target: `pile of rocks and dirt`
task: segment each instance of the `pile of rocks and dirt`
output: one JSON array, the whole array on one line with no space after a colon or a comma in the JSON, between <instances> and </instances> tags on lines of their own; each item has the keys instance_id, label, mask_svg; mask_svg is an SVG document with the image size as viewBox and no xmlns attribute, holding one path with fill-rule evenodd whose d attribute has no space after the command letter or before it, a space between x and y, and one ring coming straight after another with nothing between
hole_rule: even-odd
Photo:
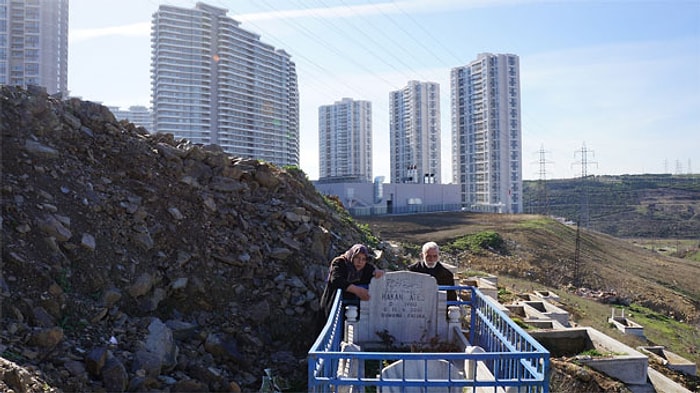
<instances>
[{"instance_id":1,"label":"pile of rocks and dirt","mask_svg":"<svg viewBox=\"0 0 700 393\"><path fill-rule=\"evenodd\" d=\"M0 97L0 131L2 135L2 192L1 209L2 252L0 349L3 389L18 391L257 391L267 368L291 387L306 383L306 354L314 338L313 319L326 276L328 260L363 239L363 232L340 210L328 204L298 168L284 169L254 160L229 157L218 146L200 146L162 134L150 134L128 122L120 121L103 105L76 99L62 101L37 88L22 89L2 85Z\"/></svg>"}]
</instances>

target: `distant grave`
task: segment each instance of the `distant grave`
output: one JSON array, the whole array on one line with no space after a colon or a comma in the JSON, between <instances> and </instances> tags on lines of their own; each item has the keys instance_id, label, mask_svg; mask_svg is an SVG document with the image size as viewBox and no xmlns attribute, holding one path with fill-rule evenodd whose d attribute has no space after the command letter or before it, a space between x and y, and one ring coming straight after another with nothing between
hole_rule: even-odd
<instances>
[{"instance_id":1,"label":"distant grave","mask_svg":"<svg viewBox=\"0 0 700 393\"><path fill-rule=\"evenodd\" d=\"M556 306L549 302L544 300L535 301L532 300L528 301L523 301L518 303L524 306L525 314L531 319L551 319L556 321L564 327L569 327L569 313L565 310Z\"/></svg>"},{"instance_id":2,"label":"distant grave","mask_svg":"<svg viewBox=\"0 0 700 393\"><path fill-rule=\"evenodd\" d=\"M620 313L621 314L617 315L616 308L612 308L612 312L611 316L607 321L612 324L619 330L625 334L636 335L634 336L644 337L644 327L637 323L626 317L624 309L620 309Z\"/></svg>"},{"instance_id":3,"label":"distant grave","mask_svg":"<svg viewBox=\"0 0 700 393\"><path fill-rule=\"evenodd\" d=\"M626 345L594 329L590 328L574 328L555 330L540 330L530 331L529 334L538 341L555 357L576 357L577 362L618 379L626 384L637 385L647 384L648 357Z\"/></svg>"},{"instance_id":4,"label":"distant grave","mask_svg":"<svg viewBox=\"0 0 700 393\"><path fill-rule=\"evenodd\" d=\"M684 358L683 357L668 350L662 346L642 346L637 347L641 352L648 355L658 363L662 364L671 369L695 376L697 375L697 367L693 362Z\"/></svg>"}]
</instances>

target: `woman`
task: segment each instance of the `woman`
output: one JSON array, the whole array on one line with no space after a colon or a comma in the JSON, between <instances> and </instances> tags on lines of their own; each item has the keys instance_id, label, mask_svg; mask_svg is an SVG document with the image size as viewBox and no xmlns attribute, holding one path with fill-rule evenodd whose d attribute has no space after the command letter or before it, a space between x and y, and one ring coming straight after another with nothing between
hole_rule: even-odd
<instances>
[{"instance_id":1,"label":"woman","mask_svg":"<svg viewBox=\"0 0 700 393\"><path fill-rule=\"evenodd\" d=\"M369 293L366 287L370 282L373 277L378 278L382 277L384 271L375 267L374 265L368 262L371 257L368 248L361 244L355 244L343 254L335 258L331 261L328 280L320 301L323 318L319 321L321 328L324 326L329 316L337 289L342 289L343 300L355 300L359 299L365 301L369 300Z\"/></svg>"}]
</instances>

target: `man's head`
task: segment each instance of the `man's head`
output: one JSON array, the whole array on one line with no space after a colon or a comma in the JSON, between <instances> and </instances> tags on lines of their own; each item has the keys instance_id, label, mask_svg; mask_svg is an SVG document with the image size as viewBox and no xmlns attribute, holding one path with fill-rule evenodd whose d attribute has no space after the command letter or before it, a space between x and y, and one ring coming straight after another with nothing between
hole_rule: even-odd
<instances>
[{"instance_id":1,"label":"man's head","mask_svg":"<svg viewBox=\"0 0 700 393\"><path fill-rule=\"evenodd\" d=\"M439 261L439 246L434 242L428 242L423 245L421 255L422 260L425 265L429 268L434 268Z\"/></svg>"}]
</instances>

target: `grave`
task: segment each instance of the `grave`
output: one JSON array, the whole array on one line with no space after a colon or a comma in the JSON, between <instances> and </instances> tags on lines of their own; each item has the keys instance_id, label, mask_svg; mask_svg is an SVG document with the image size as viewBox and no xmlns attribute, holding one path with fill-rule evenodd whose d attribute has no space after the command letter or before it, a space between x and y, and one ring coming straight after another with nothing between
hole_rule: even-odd
<instances>
[{"instance_id":1,"label":"grave","mask_svg":"<svg viewBox=\"0 0 700 393\"><path fill-rule=\"evenodd\" d=\"M539 298L543 300L558 302L559 302L560 298L556 293L549 291L533 291L534 295Z\"/></svg>"},{"instance_id":2,"label":"grave","mask_svg":"<svg viewBox=\"0 0 700 393\"><path fill-rule=\"evenodd\" d=\"M649 367L648 372L648 378L653 390L646 390L653 392L676 393L693 393L682 385L675 381L658 371L651 367ZM632 391L635 393L637 391Z\"/></svg>"},{"instance_id":3,"label":"grave","mask_svg":"<svg viewBox=\"0 0 700 393\"><path fill-rule=\"evenodd\" d=\"M424 348L426 352L437 352L430 347L436 343L451 344L456 352L479 353L484 349L471 346L461 330L460 309L456 306L446 307L446 291L438 291L437 281L431 276L417 272L402 271L385 273L382 278L372 280L369 287L370 301L360 301L359 319L355 308L351 306L346 310L345 340L343 351L369 351L382 352L388 349ZM426 360L397 360L381 368L380 375L383 380L464 380L466 368L472 378L478 375L479 380L493 380L493 375L483 362L469 360L459 364L440 359ZM348 360L343 360L339 368L339 376L352 377L358 375L358 371L364 369L364 365L353 364ZM462 388L430 387L428 392L462 392ZM389 393L403 391L401 387L385 386L379 391ZM405 392L424 392L425 387L404 387Z\"/></svg>"},{"instance_id":4,"label":"grave","mask_svg":"<svg viewBox=\"0 0 700 393\"><path fill-rule=\"evenodd\" d=\"M460 286L460 295L470 294L468 301L462 296L463 304L447 306L447 292L440 290L434 278L422 273L401 271L385 273L381 278L372 280L369 286L370 299L356 304L340 304L341 308L335 308L334 315L310 352L310 391L317 391L316 387L327 387L339 393L354 393L369 390L380 392L419 392L503 393L515 391L503 385L514 378L523 378L520 386L541 388L546 382L548 352L507 318L502 305L476 288ZM494 358L491 352L500 352L498 359L504 359L498 369L499 379L495 378L492 370ZM476 344L470 343L465 334L475 329ZM529 361L523 361L521 353L527 353Z\"/></svg>"},{"instance_id":5,"label":"grave","mask_svg":"<svg viewBox=\"0 0 700 393\"><path fill-rule=\"evenodd\" d=\"M478 276L480 282L484 282L486 284L496 287L498 286L498 277L492 274L488 274L484 276Z\"/></svg>"},{"instance_id":6,"label":"grave","mask_svg":"<svg viewBox=\"0 0 700 393\"><path fill-rule=\"evenodd\" d=\"M648 357L634 349L592 328L568 328L570 329L533 331L528 333L543 345L555 357L571 357L576 356L578 362L608 375L630 385L643 385L647 383Z\"/></svg>"},{"instance_id":7,"label":"grave","mask_svg":"<svg viewBox=\"0 0 700 393\"><path fill-rule=\"evenodd\" d=\"M566 311L544 300L540 300L538 301L524 301L517 303L523 305L526 314L528 318L537 319L551 319L556 321L567 328L569 325L569 313Z\"/></svg>"},{"instance_id":8,"label":"grave","mask_svg":"<svg viewBox=\"0 0 700 393\"><path fill-rule=\"evenodd\" d=\"M565 329L565 327L555 320L531 319L525 319L523 322L537 329Z\"/></svg>"},{"instance_id":9,"label":"grave","mask_svg":"<svg viewBox=\"0 0 700 393\"><path fill-rule=\"evenodd\" d=\"M625 317L624 313L625 309L620 309L621 312L619 316L616 315L616 309L612 307L612 314L608 321L612 324L619 330L625 334L636 335L634 336L644 337L644 330L643 326Z\"/></svg>"},{"instance_id":10,"label":"grave","mask_svg":"<svg viewBox=\"0 0 700 393\"><path fill-rule=\"evenodd\" d=\"M664 365L670 369L694 376L697 375L697 368L695 364L679 355L667 350L664 346L641 346L636 348L659 363Z\"/></svg>"},{"instance_id":11,"label":"grave","mask_svg":"<svg viewBox=\"0 0 700 393\"><path fill-rule=\"evenodd\" d=\"M498 296L498 290L496 285L493 285L491 281L485 278L479 277L472 277L460 280L460 285L466 285L475 287L479 289L483 294L492 298L497 302Z\"/></svg>"},{"instance_id":12,"label":"grave","mask_svg":"<svg viewBox=\"0 0 700 393\"><path fill-rule=\"evenodd\" d=\"M385 273L383 277L378 279L373 279L369 287L370 301L360 301L359 321L353 324L353 341L365 348L386 346L388 340L395 346L404 346L416 343L425 343L435 338L446 341L448 337L448 331L446 297L446 291L438 291L436 280L427 274L405 271Z\"/></svg>"},{"instance_id":13,"label":"grave","mask_svg":"<svg viewBox=\"0 0 700 393\"><path fill-rule=\"evenodd\" d=\"M519 300L524 301L538 301L542 299L540 299L535 297L535 295L530 293L517 293L516 296Z\"/></svg>"},{"instance_id":14,"label":"grave","mask_svg":"<svg viewBox=\"0 0 700 393\"><path fill-rule=\"evenodd\" d=\"M558 321L550 318L544 314L536 310L531 307L527 307L523 304L513 304L504 306L507 308L509 317L519 317L525 324L537 329L563 329L568 328Z\"/></svg>"},{"instance_id":15,"label":"grave","mask_svg":"<svg viewBox=\"0 0 700 393\"><path fill-rule=\"evenodd\" d=\"M381 375L383 380L388 380L395 379L399 381L409 377L411 380L444 379L450 378L453 379L463 379L464 377L458 367L445 360L433 359L431 360L399 360L382 369ZM427 391L425 387L384 386L381 390L382 393L422 393ZM463 389L460 387L429 387L427 392L432 393L461 393Z\"/></svg>"}]
</instances>

